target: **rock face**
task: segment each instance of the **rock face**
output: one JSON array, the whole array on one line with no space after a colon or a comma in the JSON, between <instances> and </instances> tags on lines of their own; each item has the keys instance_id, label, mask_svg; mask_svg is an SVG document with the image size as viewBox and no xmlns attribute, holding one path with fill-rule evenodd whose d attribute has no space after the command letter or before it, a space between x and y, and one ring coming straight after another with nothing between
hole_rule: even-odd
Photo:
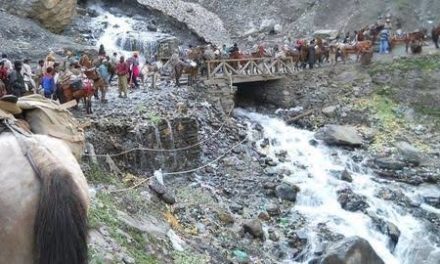
<instances>
[{"instance_id":1,"label":"rock face","mask_svg":"<svg viewBox=\"0 0 440 264\"><path fill-rule=\"evenodd\" d=\"M77 0L18 0L14 1L6 0L0 0L0 6L13 14L24 17L28 17L38 21L46 28L53 32L60 32L72 21L76 8Z\"/></svg>"},{"instance_id":2,"label":"rock face","mask_svg":"<svg viewBox=\"0 0 440 264\"><path fill-rule=\"evenodd\" d=\"M356 147L362 145L363 141L361 137L358 134L355 128L351 126L327 125L316 133L315 137L320 140L323 140L326 144L331 145L340 145Z\"/></svg>"},{"instance_id":3,"label":"rock face","mask_svg":"<svg viewBox=\"0 0 440 264\"><path fill-rule=\"evenodd\" d=\"M195 3L190 3L179 0L137 0L139 4L146 6L148 9L157 10L165 15L173 18L179 22L187 25L188 29L192 31L206 41L220 45L225 44L230 44L229 32L226 30L222 20L214 13L209 11L200 5Z\"/></svg>"},{"instance_id":4,"label":"rock face","mask_svg":"<svg viewBox=\"0 0 440 264\"><path fill-rule=\"evenodd\" d=\"M362 238L358 237L350 237L343 240L335 245L329 249L327 254L323 258L321 262L323 264L380 264L384 264L384 262L377 254L371 246L368 241Z\"/></svg>"},{"instance_id":5,"label":"rock face","mask_svg":"<svg viewBox=\"0 0 440 264\"><path fill-rule=\"evenodd\" d=\"M284 200L294 202L296 201L297 193L300 191L298 187L297 186L293 186L289 184L285 183L282 183L275 188L275 192L276 196L282 200Z\"/></svg>"},{"instance_id":6,"label":"rock face","mask_svg":"<svg viewBox=\"0 0 440 264\"><path fill-rule=\"evenodd\" d=\"M365 197L362 196L354 193L351 189L344 189L337 192L338 196L338 202L340 203L342 208L348 211L354 212L358 211L362 211L369 207L368 205L365 201Z\"/></svg>"},{"instance_id":7,"label":"rock face","mask_svg":"<svg viewBox=\"0 0 440 264\"><path fill-rule=\"evenodd\" d=\"M0 43L1 51L8 54L9 57L14 58L30 58L34 60L44 58L50 50L57 52L68 48L74 52L90 48L90 47L75 43L74 39L70 37L61 36L51 33L30 19L20 17L12 15L6 12L0 12L0 23L2 26L0 29Z\"/></svg>"},{"instance_id":8,"label":"rock face","mask_svg":"<svg viewBox=\"0 0 440 264\"><path fill-rule=\"evenodd\" d=\"M419 165L421 161L421 157L420 153L417 148L416 148L408 143L401 141L403 142L398 142L395 144L404 161L411 163L415 165Z\"/></svg>"}]
</instances>

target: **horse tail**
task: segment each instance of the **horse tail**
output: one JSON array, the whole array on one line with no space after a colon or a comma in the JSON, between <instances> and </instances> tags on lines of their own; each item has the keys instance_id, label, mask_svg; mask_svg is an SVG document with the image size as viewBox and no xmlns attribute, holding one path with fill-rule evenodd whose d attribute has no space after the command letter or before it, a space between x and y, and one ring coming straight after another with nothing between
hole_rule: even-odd
<instances>
[{"instance_id":1,"label":"horse tail","mask_svg":"<svg viewBox=\"0 0 440 264\"><path fill-rule=\"evenodd\" d=\"M55 166L56 167L45 174L47 175L40 175L42 184L38 208L35 222L34 231L36 246L36 250L37 264L53 264L57 263L70 264L88 264L87 234L88 236L87 219L87 206L80 193L78 188L71 175L66 169Z\"/></svg>"}]
</instances>

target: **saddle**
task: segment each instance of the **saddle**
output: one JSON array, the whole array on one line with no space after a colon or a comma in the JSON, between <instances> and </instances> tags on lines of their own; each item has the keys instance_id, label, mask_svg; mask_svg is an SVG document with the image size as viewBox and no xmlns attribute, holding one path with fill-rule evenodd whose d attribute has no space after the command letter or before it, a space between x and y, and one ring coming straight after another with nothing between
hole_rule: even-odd
<instances>
[{"instance_id":1,"label":"saddle","mask_svg":"<svg viewBox=\"0 0 440 264\"><path fill-rule=\"evenodd\" d=\"M3 125L0 129L0 132L4 131L5 127L24 135L30 135L34 134L47 135L61 140L68 144L74 155L79 158L83 151L85 140L84 132L76 120L71 113L58 103L44 98L40 95L35 95L25 96L18 99L14 96L8 96L0 98L0 120ZM17 119L15 115L22 113L24 112L23 119Z\"/></svg>"}]
</instances>

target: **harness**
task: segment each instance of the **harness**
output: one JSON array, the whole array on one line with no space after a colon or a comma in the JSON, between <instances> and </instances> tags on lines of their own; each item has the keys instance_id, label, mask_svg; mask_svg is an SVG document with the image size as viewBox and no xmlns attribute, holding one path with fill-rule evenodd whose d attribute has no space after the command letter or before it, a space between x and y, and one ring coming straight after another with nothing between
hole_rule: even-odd
<instances>
[{"instance_id":1,"label":"harness","mask_svg":"<svg viewBox=\"0 0 440 264\"><path fill-rule=\"evenodd\" d=\"M40 170L36 163L34 158L30 150L29 144L36 144L35 140L31 138L32 133L23 125L22 121L7 119L0 123L0 133L8 131L12 133L16 137L23 154L28 161L32 168L35 173L40 181L42 180L42 175ZM46 147L40 146L44 148ZM48 149L45 150L49 151Z\"/></svg>"}]
</instances>

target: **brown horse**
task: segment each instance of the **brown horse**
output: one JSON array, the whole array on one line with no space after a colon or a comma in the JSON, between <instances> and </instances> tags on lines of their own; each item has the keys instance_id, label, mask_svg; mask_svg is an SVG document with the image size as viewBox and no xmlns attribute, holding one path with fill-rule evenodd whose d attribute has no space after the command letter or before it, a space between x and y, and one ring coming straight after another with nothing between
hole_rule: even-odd
<instances>
[{"instance_id":1,"label":"brown horse","mask_svg":"<svg viewBox=\"0 0 440 264\"><path fill-rule=\"evenodd\" d=\"M87 68L83 71L88 80L89 79L93 81L93 84L95 95L98 99L98 92L101 92L101 102L106 102L105 96L106 96L107 89L107 85L106 83L97 72L96 68Z\"/></svg>"},{"instance_id":2,"label":"brown horse","mask_svg":"<svg viewBox=\"0 0 440 264\"><path fill-rule=\"evenodd\" d=\"M432 39L434 43L436 48L439 49L439 45L440 31L440 25L432 29Z\"/></svg>"},{"instance_id":3,"label":"brown horse","mask_svg":"<svg viewBox=\"0 0 440 264\"><path fill-rule=\"evenodd\" d=\"M87 115L92 113L92 98L95 92L93 86L91 79L89 84L87 87L74 87L74 85L69 82L63 83L60 86L61 89L57 89L58 93L58 97L61 103L65 103L74 100L76 100L77 104L80 100L83 100L86 110ZM81 85L84 86L84 84Z\"/></svg>"},{"instance_id":4,"label":"brown horse","mask_svg":"<svg viewBox=\"0 0 440 264\"><path fill-rule=\"evenodd\" d=\"M6 86L2 80L0 80L0 97L1 97L7 94L8 93L6 87Z\"/></svg>"},{"instance_id":5,"label":"brown horse","mask_svg":"<svg viewBox=\"0 0 440 264\"><path fill-rule=\"evenodd\" d=\"M321 64L324 62L329 62L330 53L330 49L329 46L326 46L321 38L317 37L316 40L316 58L318 63Z\"/></svg>"},{"instance_id":6,"label":"brown horse","mask_svg":"<svg viewBox=\"0 0 440 264\"><path fill-rule=\"evenodd\" d=\"M188 63L187 63L180 60L174 66L174 70L176 85L178 87L180 87L180 79L184 73L188 75L188 85L191 86L196 82L199 70L196 63L195 65Z\"/></svg>"},{"instance_id":7,"label":"brown horse","mask_svg":"<svg viewBox=\"0 0 440 264\"><path fill-rule=\"evenodd\" d=\"M29 264L53 264L57 263L70 264L88 264L87 243L88 230L87 225L87 211L89 207L89 199L87 182L78 163L69 147L62 141L48 136L38 135L24 136L7 132L0 135L0 165L2 169L0 173L0 212L0 263Z\"/></svg>"},{"instance_id":8,"label":"brown horse","mask_svg":"<svg viewBox=\"0 0 440 264\"><path fill-rule=\"evenodd\" d=\"M405 38L406 48L406 52L408 52L411 46L415 44L420 46L424 43L425 39L426 41L427 29L423 29L409 33L406 34Z\"/></svg>"}]
</instances>

